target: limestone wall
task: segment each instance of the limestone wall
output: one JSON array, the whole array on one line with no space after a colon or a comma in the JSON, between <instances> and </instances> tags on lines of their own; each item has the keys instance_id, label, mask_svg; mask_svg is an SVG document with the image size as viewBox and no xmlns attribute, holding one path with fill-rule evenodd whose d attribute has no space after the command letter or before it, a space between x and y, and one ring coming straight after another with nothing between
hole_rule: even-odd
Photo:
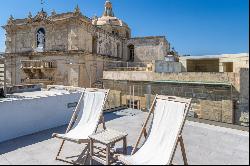
<instances>
[{"instance_id":1,"label":"limestone wall","mask_svg":"<svg viewBox=\"0 0 250 166\"><path fill-rule=\"evenodd\" d=\"M228 63L229 62L233 63L233 72L238 73L239 73L241 68L249 68L249 55L245 54L239 54L237 57L237 53L235 56L227 56L220 58L220 72L223 72L224 71L223 66L224 63Z\"/></svg>"},{"instance_id":2,"label":"limestone wall","mask_svg":"<svg viewBox=\"0 0 250 166\"><path fill-rule=\"evenodd\" d=\"M125 48L126 41L125 41L117 35L108 32L100 28L95 27L82 16L74 17L69 18L62 18L59 20L47 20L39 22L33 22L20 25L17 24L5 27L6 29L6 53L16 53L35 52L37 48L37 33L38 29L43 28L45 31L45 45L44 52L53 51L79 51L79 50L91 53L108 56L110 57L123 58L124 55L126 59L126 54L127 50L123 48ZM94 52L93 48L94 49L98 52Z\"/></svg>"},{"instance_id":3,"label":"limestone wall","mask_svg":"<svg viewBox=\"0 0 250 166\"><path fill-rule=\"evenodd\" d=\"M42 83L48 85L54 84L59 85L71 86L88 87L93 86L94 83L101 80L103 76L103 72L104 60L103 62L104 57L98 56L94 56L91 54L82 54L65 53L61 54L56 54L46 55L42 54L35 56L31 58L28 56L10 56L6 59L7 73L6 71L7 78L7 82L13 85L31 83L29 84ZM56 63L55 68L43 69L22 69L22 64L20 63L24 60L37 60L52 61ZM34 80L26 80L30 77L29 73L37 72L42 74L37 78L35 77Z\"/></svg>"},{"instance_id":4,"label":"limestone wall","mask_svg":"<svg viewBox=\"0 0 250 166\"><path fill-rule=\"evenodd\" d=\"M120 106L122 105L121 92L121 91L114 90L110 90L107 101L105 105L105 109L115 108Z\"/></svg>"},{"instance_id":5,"label":"limestone wall","mask_svg":"<svg viewBox=\"0 0 250 166\"><path fill-rule=\"evenodd\" d=\"M125 26L120 26L112 25L114 26L107 24L103 25L101 25L101 28L110 33L116 34L122 37L123 38L130 38L131 36L131 31L129 27Z\"/></svg>"},{"instance_id":6,"label":"limestone wall","mask_svg":"<svg viewBox=\"0 0 250 166\"><path fill-rule=\"evenodd\" d=\"M240 69L240 101L239 99L240 105L239 103L240 114L236 116L240 117L241 124L242 123L246 125L249 125L249 69L245 68L241 68L243 69Z\"/></svg>"},{"instance_id":7,"label":"limestone wall","mask_svg":"<svg viewBox=\"0 0 250 166\"><path fill-rule=\"evenodd\" d=\"M87 26L84 24L80 25L76 25L71 23L72 24L68 25L68 50L85 50L89 52L92 52L92 37L91 33L87 31Z\"/></svg>"},{"instance_id":8,"label":"limestone wall","mask_svg":"<svg viewBox=\"0 0 250 166\"><path fill-rule=\"evenodd\" d=\"M67 22L63 24L43 24L35 26L31 26L25 27L25 29L16 30L15 33L8 33L7 36L9 44L7 44L6 53L13 53L22 52L33 51L37 48L36 41L36 34L37 30L41 27L45 29L45 50L43 51L54 51L77 50L85 50L89 52L92 52L92 38L91 33L87 31L87 27L84 27L87 25L77 25L79 24L69 22L68 24Z\"/></svg>"},{"instance_id":9,"label":"limestone wall","mask_svg":"<svg viewBox=\"0 0 250 166\"><path fill-rule=\"evenodd\" d=\"M123 48L123 44L122 40L118 38L113 35L108 34L100 32L97 32L97 37L98 35L97 42L97 53L101 55L111 56L114 57L118 58L122 58L123 52L122 54Z\"/></svg>"},{"instance_id":10,"label":"limestone wall","mask_svg":"<svg viewBox=\"0 0 250 166\"><path fill-rule=\"evenodd\" d=\"M147 105L146 96L148 96L147 87L149 84L151 87L151 104L155 94L165 95L185 97L193 99L191 108L190 113L194 114L195 117L214 121L229 123L233 123L234 119L234 112L238 112L240 110L233 110L233 96L237 95L237 92L232 89L233 87L225 85L216 85L194 84L189 83L184 84L178 83L150 83L148 82L120 81L104 80L104 84L105 88L114 89L121 92L122 98L122 104L129 104L126 102L134 97L130 96L131 92L129 87L135 87L135 100L139 100L141 109L146 109Z\"/></svg>"},{"instance_id":11,"label":"limestone wall","mask_svg":"<svg viewBox=\"0 0 250 166\"><path fill-rule=\"evenodd\" d=\"M17 29L12 32L7 33L7 36L8 44L6 44L6 53L13 53L22 52L33 51L37 48L36 37L37 30L41 27L45 29L46 36L45 43L45 51L54 50L67 50L68 48L68 30L69 32L68 26L64 24L60 25L56 25L56 24L52 26L51 24L39 24L41 25L24 27L21 29Z\"/></svg>"},{"instance_id":12,"label":"limestone wall","mask_svg":"<svg viewBox=\"0 0 250 166\"><path fill-rule=\"evenodd\" d=\"M169 45L165 38L166 37L143 37L139 38L133 38L128 41L127 46L132 45L134 45L134 61L137 62L149 62L155 60L164 60L166 55L169 50Z\"/></svg>"},{"instance_id":13,"label":"limestone wall","mask_svg":"<svg viewBox=\"0 0 250 166\"><path fill-rule=\"evenodd\" d=\"M138 84L145 89L144 84L152 84L152 90L154 94L170 95L195 98L192 107L193 111L201 118L217 121L240 124L243 122L248 125L249 123L249 69L241 69L241 73L211 73L207 72L201 73L194 72L172 73L160 73L137 71L104 71L104 79L106 86L122 91L123 94L129 93L128 87L134 84ZM143 96L148 93L145 91L143 92L136 92L135 96Z\"/></svg>"},{"instance_id":14,"label":"limestone wall","mask_svg":"<svg viewBox=\"0 0 250 166\"><path fill-rule=\"evenodd\" d=\"M182 71L185 72L189 71L194 72L194 71L199 72L203 71L206 72L216 71L216 72L231 72L238 73L240 72L240 68L249 68L249 54L247 53L241 53L239 54L226 54L210 56L201 56L185 57L181 57L180 56L179 61L182 65ZM229 64L231 70L227 71L227 70L225 66L227 64Z\"/></svg>"},{"instance_id":15,"label":"limestone wall","mask_svg":"<svg viewBox=\"0 0 250 166\"><path fill-rule=\"evenodd\" d=\"M207 60L187 60L187 72L219 72L219 60L217 59L211 59Z\"/></svg>"},{"instance_id":16,"label":"limestone wall","mask_svg":"<svg viewBox=\"0 0 250 166\"><path fill-rule=\"evenodd\" d=\"M181 72L181 63L179 62L162 61L161 61L158 60L157 62L156 60L153 66L154 66L153 69L154 67L153 71L155 71L157 73L177 73Z\"/></svg>"},{"instance_id":17,"label":"limestone wall","mask_svg":"<svg viewBox=\"0 0 250 166\"><path fill-rule=\"evenodd\" d=\"M162 73L162 74L150 72L131 72L121 71L123 72L115 71L104 71L105 86L110 87L114 89L119 90L124 94L130 94L128 86L137 85L143 88L143 92L136 92L134 96L145 96L146 92L146 84L151 84L153 94L157 94L170 95L193 98L192 110L196 115L199 118L229 123L241 124L241 121L249 122L249 114L247 110L249 109L249 82L248 69L242 69L241 74L235 73L192 73L187 72L183 73ZM152 83L152 81L161 81L159 82ZM145 103L142 100L141 103Z\"/></svg>"},{"instance_id":18,"label":"limestone wall","mask_svg":"<svg viewBox=\"0 0 250 166\"><path fill-rule=\"evenodd\" d=\"M142 71L104 71L104 79L117 80L141 81L159 81L163 80L168 81L187 81L198 82L202 82L207 83L205 82L214 83L229 83L235 84L235 76L238 74L232 73L206 73L198 72L192 73L194 72L174 73L158 73Z\"/></svg>"}]
</instances>

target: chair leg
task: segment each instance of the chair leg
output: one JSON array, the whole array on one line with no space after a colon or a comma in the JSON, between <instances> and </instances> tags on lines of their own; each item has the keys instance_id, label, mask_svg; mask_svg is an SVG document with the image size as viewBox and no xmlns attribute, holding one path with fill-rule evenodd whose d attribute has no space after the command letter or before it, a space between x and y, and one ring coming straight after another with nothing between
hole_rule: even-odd
<instances>
[{"instance_id":1,"label":"chair leg","mask_svg":"<svg viewBox=\"0 0 250 166\"><path fill-rule=\"evenodd\" d=\"M60 147L56 157L56 161L57 160L60 154L62 149L65 142L65 140L63 140Z\"/></svg>"},{"instance_id":2,"label":"chair leg","mask_svg":"<svg viewBox=\"0 0 250 166\"><path fill-rule=\"evenodd\" d=\"M87 146L86 156L83 162L84 164L82 165L86 165L87 160L90 155L90 143L88 143ZM91 159L90 158L90 160L91 160Z\"/></svg>"},{"instance_id":3,"label":"chair leg","mask_svg":"<svg viewBox=\"0 0 250 166\"><path fill-rule=\"evenodd\" d=\"M188 163L185 149L184 142L182 136L180 136L179 139L180 144L181 148L182 155L184 163L184 165L188 165Z\"/></svg>"},{"instance_id":4,"label":"chair leg","mask_svg":"<svg viewBox=\"0 0 250 166\"><path fill-rule=\"evenodd\" d=\"M90 153L90 160L89 165L93 165L93 158L94 152L93 141L94 140L90 139L90 146L89 147L90 151L89 155ZM84 164L85 164L85 163L84 162Z\"/></svg>"},{"instance_id":5,"label":"chair leg","mask_svg":"<svg viewBox=\"0 0 250 166\"><path fill-rule=\"evenodd\" d=\"M102 116L103 129L106 130L106 128L104 116Z\"/></svg>"}]
</instances>

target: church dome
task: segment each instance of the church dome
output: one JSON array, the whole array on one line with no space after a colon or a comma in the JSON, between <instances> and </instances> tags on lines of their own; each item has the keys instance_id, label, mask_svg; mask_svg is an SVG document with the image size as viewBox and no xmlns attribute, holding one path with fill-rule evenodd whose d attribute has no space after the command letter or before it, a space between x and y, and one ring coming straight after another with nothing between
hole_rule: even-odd
<instances>
[{"instance_id":1,"label":"church dome","mask_svg":"<svg viewBox=\"0 0 250 166\"><path fill-rule=\"evenodd\" d=\"M116 26L123 26L128 27L128 25L120 19L116 17L115 17L112 7L112 2L111 4L110 0L106 0L105 5L105 9L103 14L102 17L98 18L97 17L92 20L92 24L94 25L101 26L107 25Z\"/></svg>"},{"instance_id":2,"label":"church dome","mask_svg":"<svg viewBox=\"0 0 250 166\"><path fill-rule=\"evenodd\" d=\"M98 18L92 22L94 26L95 25L100 26L106 25L117 26L128 26L127 24L120 19L116 17L105 16L101 16L103 17Z\"/></svg>"}]
</instances>

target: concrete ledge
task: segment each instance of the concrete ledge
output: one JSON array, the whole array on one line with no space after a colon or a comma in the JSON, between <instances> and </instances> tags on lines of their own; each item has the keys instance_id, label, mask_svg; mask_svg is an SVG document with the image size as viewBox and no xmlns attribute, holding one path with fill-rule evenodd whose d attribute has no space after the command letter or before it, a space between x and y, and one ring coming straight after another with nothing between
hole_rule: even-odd
<instances>
[{"instance_id":1,"label":"concrete ledge","mask_svg":"<svg viewBox=\"0 0 250 166\"><path fill-rule=\"evenodd\" d=\"M230 83L235 84L235 77L238 75L234 73L216 73L196 72L192 72L172 73L158 73L143 71L104 71L103 74L103 79L106 80L115 80L120 81L118 80L138 81L150 81L148 82L155 81L167 80L172 81L186 81L201 82L222 83Z\"/></svg>"},{"instance_id":2,"label":"concrete ledge","mask_svg":"<svg viewBox=\"0 0 250 166\"><path fill-rule=\"evenodd\" d=\"M189 121L191 121L200 123L212 125L216 126L223 127L231 129L242 130L240 131L245 131L249 132L249 127L242 126L236 125L225 123L218 122L209 120L195 118L189 117L186 119Z\"/></svg>"}]
</instances>

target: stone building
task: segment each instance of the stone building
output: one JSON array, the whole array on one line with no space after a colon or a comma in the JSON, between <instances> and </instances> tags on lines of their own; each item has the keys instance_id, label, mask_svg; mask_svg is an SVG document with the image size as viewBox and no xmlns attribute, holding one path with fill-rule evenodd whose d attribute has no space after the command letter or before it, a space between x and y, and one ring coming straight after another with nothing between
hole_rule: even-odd
<instances>
[{"instance_id":1,"label":"stone building","mask_svg":"<svg viewBox=\"0 0 250 166\"><path fill-rule=\"evenodd\" d=\"M42 83L46 85L54 84L87 87L91 86L101 81L103 71L108 62L117 62L163 60L169 51L169 45L165 37L153 37L131 38L131 30L125 22L115 16L111 2L107 0L105 4L104 14L100 17L95 17L91 19L82 14L78 6L71 12L58 14L54 11L50 14L42 10L34 16L30 13L27 18L21 19L15 19L11 16L8 21L7 25L3 26L6 31L6 50L4 55L6 60L7 72L7 82L12 85L21 84L31 84Z\"/></svg>"},{"instance_id":2,"label":"stone building","mask_svg":"<svg viewBox=\"0 0 250 166\"><path fill-rule=\"evenodd\" d=\"M120 94L120 105L132 105L132 107L144 109L148 109L152 100L156 94L192 98L192 105L190 113L193 117L220 122L247 125L249 125L249 53L243 53L241 54L228 54L208 56L195 56L179 57L179 62L165 61L155 61L151 71L141 70L126 71L118 68L116 70L104 71L104 80L103 80L105 87L115 90L115 95Z\"/></svg>"},{"instance_id":3,"label":"stone building","mask_svg":"<svg viewBox=\"0 0 250 166\"><path fill-rule=\"evenodd\" d=\"M238 54L232 54L212 55L192 56L188 56L180 57L179 60L182 64L182 71L185 72L230 72L239 73L241 68L249 68L249 54L247 53L242 53Z\"/></svg>"},{"instance_id":4,"label":"stone building","mask_svg":"<svg viewBox=\"0 0 250 166\"><path fill-rule=\"evenodd\" d=\"M129 61L136 62L150 62L156 60L164 60L165 58L166 57L161 55L168 55L168 54L170 51L170 45L166 39L165 36L153 36L151 37L140 37L130 38L127 45L129 53L128 52L128 57Z\"/></svg>"}]
</instances>

